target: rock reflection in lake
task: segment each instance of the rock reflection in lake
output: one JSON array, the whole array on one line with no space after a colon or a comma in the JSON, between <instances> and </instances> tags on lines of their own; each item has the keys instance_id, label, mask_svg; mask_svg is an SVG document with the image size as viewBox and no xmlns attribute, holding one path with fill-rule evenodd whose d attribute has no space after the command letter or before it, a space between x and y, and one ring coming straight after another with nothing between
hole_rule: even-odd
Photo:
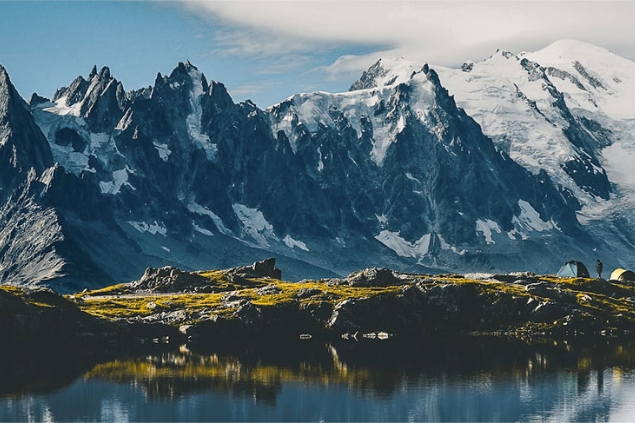
<instances>
[{"instance_id":1,"label":"rock reflection in lake","mask_svg":"<svg viewBox=\"0 0 635 423\"><path fill-rule=\"evenodd\" d=\"M0 420L55 420L102 419L106 416L131 421L213 420L288 421L368 421L452 421L607 420L630 413L634 406L630 397L635 391L635 344L606 340L600 343L580 344L545 342L530 346L520 341L479 337L414 345L396 340L366 340L325 344L311 340L279 345L242 345L238 348L188 347L138 356L121 357L96 365L68 387L67 378L56 392L44 395L26 392L23 385L12 393L3 380ZM69 396L82 403L81 407L69 407Z\"/></svg>"}]
</instances>

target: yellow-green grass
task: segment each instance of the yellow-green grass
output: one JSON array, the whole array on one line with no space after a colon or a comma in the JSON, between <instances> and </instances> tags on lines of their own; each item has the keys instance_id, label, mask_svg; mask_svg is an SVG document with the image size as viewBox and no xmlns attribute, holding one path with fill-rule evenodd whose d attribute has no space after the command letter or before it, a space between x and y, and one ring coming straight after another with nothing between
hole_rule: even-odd
<instances>
[{"instance_id":1,"label":"yellow-green grass","mask_svg":"<svg viewBox=\"0 0 635 423\"><path fill-rule=\"evenodd\" d=\"M44 302L40 300L36 300L29 297L21 287L9 285L0 285L0 290L13 295L18 298L22 300L23 302L36 307L53 308L57 307L57 305Z\"/></svg>"},{"instance_id":2,"label":"yellow-green grass","mask_svg":"<svg viewBox=\"0 0 635 423\"><path fill-rule=\"evenodd\" d=\"M0 285L0 290L16 295L21 296L23 296L24 292L21 288L16 286L10 285Z\"/></svg>"},{"instance_id":3,"label":"yellow-green grass","mask_svg":"<svg viewBox=\"0 0 635 423\"><path fill-rule=\"evenodd\" d=\"M77 298L81 298L89 296L99 296L127 294L132 293L133 291L129 283L121 283L94 290L81 292L73 295L73 297Z\"/></svg>"},{"instance_id":4,"label":"yellow-green grass","mask_svg":"<svg viewBox=\"0 0 635 423\"><path fill-rule=\"evenodd\" d=\"M323 282L314 281L304 282L286 282L268 278L248 280L249 285L245 284L234 291L221 293L192 293L119 295L120 289L106 289L91 291L89 295L84 295L78 305L83 311L102 318L111 319L147 316L161 311L183 309L194 314L206 309L211 310L211 314L230 314L234 309L224 307L225 299L228 295L247 300L258 306L277 306L287 303L295 302L304 303L328 302L334 304L344 300L354 298L368 298L376 295L397 294L402 290L402 286L374 287L352 287L344 285L329 285ZM314 294L306 298L299 298L300 291L307 289L315 290ZM216 278L219 274L202 272L203 276ZM271 294L266 290L260 291L264 287L272 287Z\"/></svg>"},{"instance_id":5,"label":"yellow-green grass","mask_svg":"<svg viewBox=\"0 0 635 423\"><path fill-rule=\"evenodd\" d=\"M515 296L526 297L535 297L535 295L531 295L525 290L525 286L518 284L514 284L500 281L468 278L456 275L446 276L436 277L432 283L447 283L461 285L472 285L477 289L484 293L494 293L501 292Z\"/></svg>"},{"instance_id":6,"label":"yellow-green grass","mask_svg":"<svg viewBox=\"0 0 635 423\"><path fill-rule=\"evenodd\" d=\"M406 281L401 285L378 287L365 287L331 284L321 281L288 282L269 278L258 278L248 279L235 283L221 270L202 271L197 273L210 280L209 284L228 292L206 293L142 294L124 294L132 291L129 284L120 284L89 292L78 302L81 309L93 315L107 319L128 318L137 316L141 317L163 311L182 309L189 313L199 315L204 310L217 315L228 315L236 310L233 306L228 307L225 303L228 296L246 300L257 306L270 307L286 304L304 304L327 303L333 306L343 300L367 298L380 295L385 296L399 295L410 282ZM547 275L536 277L536 281L545 281L558 287L560 292L572 294L577 300L579 307L595 314L610 316L616 316L635 321L635 304L626 299L616 298L590 291L598 281L594 279L574 278L561 278ZM517 298L533 298L541 300L549 300L525 289L525 285L493 280L467 278L460 275L440 275L436 276L413 275L411 280L427 285L449 284L470 286L480 293L488 295L502 293ZM620 296L635 296L635 286L611 284L620 291ZM303 290L311 290L310 295L300 295ZM602 282L606 288L606 282ZM20 288L9 288L15 290Z\"/></svg>"},{"instance_id":7,"label":"yellow-green grass","mask_svg":"<svg viewBox=\"0 0 635 423\"><path fill-rule=\"evenodd\" d=\"M88 313L98 317L109 319L136 317L142 317L162 311L174 309L184 309L191 312L200 311L207 308L218 308L222 303L222 294L218 293L211 294L173 294L161 295L151 294L138 296L134 295L120 297L96 298L86 298L79 305L82 310Z\"/></svg>"},{"instance_id":8,"label":"yellow-green grass","mask_svg":"<svg viewBox=\"0 0 635 423\"><path fill-rule=\"evenodd\" d=\"M251 300L254 305L267 306L274 306L284 303L297 301L301 303L328 302L334 305L339 302L344 300L358 298L367 298L378 295L387 294L397 294L402 291L402 286L374 287L353 287L345 285L329 285L325 283L316 281L300 282L287 282L272 280L267 283L276 287L280 292L268 294L260 295L257 289L251 289L245 290L243 296ZM308 289L317 291L314 294L306 298L299 298L300 291Z\"/></svg>"}]
</instances>

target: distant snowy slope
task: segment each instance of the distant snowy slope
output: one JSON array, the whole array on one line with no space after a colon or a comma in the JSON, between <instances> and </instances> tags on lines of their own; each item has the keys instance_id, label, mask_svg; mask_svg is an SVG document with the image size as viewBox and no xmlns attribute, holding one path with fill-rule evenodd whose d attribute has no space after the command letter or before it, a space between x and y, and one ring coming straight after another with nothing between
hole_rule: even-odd
<instances>
[{"instance_id":1,"label":"distant snowy slope","mask_svg":"<svg viewBox=\"0 0 635 423\"><path fill-rule=\"evenodd\" d=\"M601 133L590 130L586 126L594 126L595 120L581 121L571 112L566 101L566 94L559 90L540 63L532 61L520 55L499 51L490 58L461 70L438 68L441 81L455 97L457 103L481 125L485 134L491 137L499 147L532 172L536 173L542 169L558 184L565 188L584 206L602 199L608 199L610 194L609 182L599 162L599 150L606 142Z\"/></svg>"},{"instance_id":2,"label":"distant snowy slope","mask_svg":"<svg viewBox=\"0 0 635 423\"><path fill-rule=\"evenodd\" d=\"M589 44L572 40L560 40L537 52L520 54L519 57L526 57L544 67L551 80L561 92L566 93L565 99L571 110L580 113L584 110L593 114L605 115L616 120L630 120L635 119L635 62L629 60L616 55L605 49Z\"/></svg>"},{"instance_id":3,"label":"distant snowy slope","mask_svg":"<svg viewBox=\"0 0 635 423\"><path fill-rule=\"evenodd\" d=\"M565 96L565 101L572 113L581 119L596 121L606 133L607 140L601 151L602 162L612 183L616 184L621 193L616 198L631 205L635 205L635 132L635 62L625 59L597 46L571 40L563 40L554 43L544 49L534 53L524 53L523 56L539 63L544 67L552 82Z\"/></svg>"}]
</instances>

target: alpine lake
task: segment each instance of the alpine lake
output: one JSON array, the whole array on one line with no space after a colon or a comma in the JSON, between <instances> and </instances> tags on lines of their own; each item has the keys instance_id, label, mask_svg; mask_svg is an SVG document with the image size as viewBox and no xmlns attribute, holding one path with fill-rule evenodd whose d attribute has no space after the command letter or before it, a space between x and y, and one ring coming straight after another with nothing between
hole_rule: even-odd
<instances>
[{"instance_id":1,"label":"alpine lake","mask_svg":"<svg viewBox=\"0 0 635 423\"><path fill-rule=\"evenodd\" d=\"M174 345L159 343L140 347L138 351L99 357L87 357L79 351L70 353L52 344L50 350L16 354L4 345L0 357L0 421L68 422L77 421L486 421L633 421L635 417L635 340L604 337L556 341L547 339L528 341L495 336L462 337L442 340L370 339L361 337L328 343L311 339L299 339L283 343L245 343L238 345Z\"/></svg>"}]
</instances>

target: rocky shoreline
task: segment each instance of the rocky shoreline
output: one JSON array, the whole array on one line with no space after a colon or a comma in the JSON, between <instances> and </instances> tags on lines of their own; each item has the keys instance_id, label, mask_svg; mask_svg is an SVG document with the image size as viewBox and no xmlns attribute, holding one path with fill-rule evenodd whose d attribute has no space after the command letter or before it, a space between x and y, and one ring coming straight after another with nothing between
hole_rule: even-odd
<instances>
[{"instance_id":1,"label":"rocky shoreline","mask_svg":"<svg viewBox=\"0 0 635 423\"><path fill-rule=\"evenodd\" d=\"M63 297L47 289L30 289L6 286L0 287L0 325L3 329L3 337L13 345L40 348L58 344L96 351L157 344L229 344L252 340L263 342L282 342L286 340L313 339L343 342L380 341L396 337L417 342L425 339L464 336L495 335L527 340L548 338L561 339L576 337L620 337L635 334L635 285L601 279L567 278L529 274L420 275L399 273L388 269L371 268L354 273L345 278L313 281L284 282L273 258L249 266L203 272L188 272L169 267L147 270L141 280Z\"/></svg>"}]
</instances>

